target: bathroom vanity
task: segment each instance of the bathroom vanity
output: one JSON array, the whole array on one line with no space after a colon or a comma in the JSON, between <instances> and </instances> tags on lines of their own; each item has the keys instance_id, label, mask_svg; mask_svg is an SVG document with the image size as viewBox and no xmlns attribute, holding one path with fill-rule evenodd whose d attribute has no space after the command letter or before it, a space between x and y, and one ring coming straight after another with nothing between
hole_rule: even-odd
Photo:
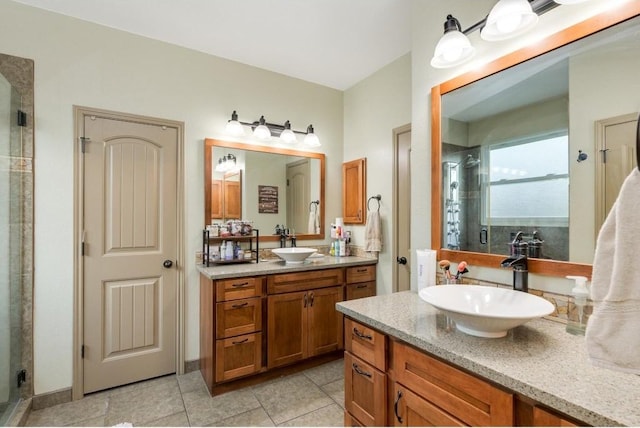
<instances>
[{"instance_id":1,"label":"bathroom vanity","mask_svg":"<svg viewBox=\"0 0 640 428\"><path fill-rule=\"evenodd\" d=\"M502 339L488 339L471 336L458 331L452 321L422 300L412 291L337 303L337 309L345 315L345 426L406 426L425 425L448 426L584 426L640 426L640 408L636 405L640 391L640 377L591 366L586 353L584 337L567 334L563 324L543 319L534 320L513 329Z\"/></svg>"},{"instance_id":2,"label":"bathroom vanity","mask_svg":"<svg viewBox=\"0 0 640 428\"><path fill-rule=\"evenodd\" d=\"M376 295L376 259L359 257L325 257L301 264L289 265L279 261L267 261L256 264L226 265L211 267L198 266L200 274L200 369L211 395L242 385L242 381L256 381L297 365L321 363L331 358L340 358L344 347L343 332L343 316L335 310L337 302Z\"/></svg>"}]
</instances>

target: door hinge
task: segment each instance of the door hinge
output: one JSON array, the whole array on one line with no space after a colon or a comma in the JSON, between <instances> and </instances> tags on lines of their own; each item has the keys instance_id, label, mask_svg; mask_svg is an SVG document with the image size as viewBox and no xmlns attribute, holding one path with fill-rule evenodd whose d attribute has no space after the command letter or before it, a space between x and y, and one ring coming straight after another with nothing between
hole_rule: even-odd
<instances>
[{"instance_id":1,"label":"door hinge","mask_svg":"<svg viewBox=\"0 0 640 428\"><path fill-rule=\"evenodd\" d=\"M82 153L85 153L86 143L91 141L92 140L88 137L79 137L81 148Z\"/></svg>"},{"instance_id":2,"label":"door hinge","mask_svg":"<svg viewBox=\"0 0 640 428\"><path fill-rule=\"evenodd\" d=\"M20 388L26 381L26 370L24 369L22 369L18 371L17 376L17 387Z\"/></svg>"},{"instance_id":3,"label":"door hinge","mask_svg":"<svg viewBox=\"0 0 640 428\"><path fill-rule=\"evenodd\" d=\"M82 232L81 243L81 256L85 256L86 250L85 243L86 231L84 231Z\"/></svg>"},{"instance_id":4,"label":"door hinge","mask_svg":"<svg viewBox=\"0 0 640 428\"><path fill-rule=\"evenodd\" d=\"M27 125L27 116L26 112L19 110L17 110L17 126L24 127L28 126Z\"/></svg>"},{"instance_id":5,"label":"door hinge","mask_svg":"<svg viewBox=\"0 0 640 428\"><path fill-rule=\"evenodd\" d=\"M81 345L81 358L84 359L85 357L85 345Z\"/></svg>"},{"instance_id":6,"label":"door hinge","mask_svg":"<svg viewBox=\"0 0 640 428\"><path fill-rule=\"evenodd\" d=\"M607 152L611 149L601 149L600 151L602 154L602 162L605 163L607 162Z\"/></svg>"}]
</instances>

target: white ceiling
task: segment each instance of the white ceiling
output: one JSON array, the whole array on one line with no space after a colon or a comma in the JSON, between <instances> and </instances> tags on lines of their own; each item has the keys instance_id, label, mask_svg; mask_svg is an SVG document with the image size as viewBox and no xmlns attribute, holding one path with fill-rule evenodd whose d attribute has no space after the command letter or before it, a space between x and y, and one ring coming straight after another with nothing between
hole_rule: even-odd
<instances>
[{"instance_id":1,"label":"white ceiling","mask_svg":"<svg viewBox=\"0 0 640 428\"><path fill-rule=\"evenodd\" d=\"M341 90L348 88L411 50L411 2L407 0L13 0L25 4L225 58Z\"/></svg>"}]
</instances>

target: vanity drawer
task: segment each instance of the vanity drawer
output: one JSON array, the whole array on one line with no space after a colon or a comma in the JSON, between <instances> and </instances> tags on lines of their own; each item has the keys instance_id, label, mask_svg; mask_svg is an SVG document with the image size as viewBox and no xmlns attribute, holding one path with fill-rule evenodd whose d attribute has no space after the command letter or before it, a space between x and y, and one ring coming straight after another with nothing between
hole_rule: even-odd
<instances>
[{"instance_id":1,"label":"vanity drawer","mask_svg":"<svg viewBox=\"0 0 640 428\"><path fill-rule=\"evenodd\" d=\"M246 335L216 341L216 370L215 377L216 383L259 372L262 368L262 333L253 333Z\"/></svg>"},{"instance_id":2,"label":"vanity drawer","mask_svg":"<svg viewBox=\"0 0 640 428\"><path fill-rule=\"evenodd\" d=\"M446 363L440 361L397 341L392 341L390 345L392 354L392 363L395 380L466 424L473 426L514 426L514 404L513 394L508 393L472 375L466 373Z\"/></svg>"},{"instance_id":3,"label":"vanity drawer","mask_svg":"<svg viewBox=\"0 0 640 428\"><path fill-rule=\"evenodd\" d=\"M350 300L357 299L365 297L376 296L376 281L368 281L370 282L355 283L346 285L346 300Z\"/></svg>"},{"instance_id":4,"label":"vanity drawer","mask_svg":"<svg viewBox=\"0 0 640 428\"><path fill-rule=\"evenodd\" d=\"M372 281L376 280L376 265L369 265L365 266L358 266L350 267L346 269L346 283L354 283Z\"/></svg>"},{"instance_id":5,"label":"vanity drawer","mask_svg":"<svg viewBox=\"0 0 640 428\"><path fill-rule=\"evenodd\" d=\"M387 407L386 403L387 381L387 375L369 364L346 351L344 356L345 370L345 408L357 421L361 422L363 426L386 426L387 422L386 413Z\"/></svg>"},{"instance_id":6,"label":"vanity drawer","mask_svg":"<svg viewBox=\"0 0 640 428\"><path fill-rule=\"evenodd\" d=\"M302 291L311 289L342 285L344 281L343 269L338 268L334 269L327 269L304 272L299 272L287 274L278 274L269 276L267 286L268 294L276 294L289 292Z\"/></svg>"},{"instance_id":7,"label":"vanity drawer","mask_svg":"<svg viewBox=\"0 0 640 428\"><path fill-rule=\"evenodd\" d=\"M216 304L216 338L219 339L251 333L262 330L262 299L258 297L249 299L235 300Z\"/></svg>"},{"instance_id":8,"label":"vanity drawer","mask_svg":"<svg viewBox=\"0 0 640 428\"><path fill-rule=\"evenodd\" d=\"M240 278L234 278L214 281L216 282L216 302L249 298L254 297L259 297L263 295L263 289L264 277L244 277Z\"/></svg>"},{"instance_id":9,"label":"vanity drawer","mask_svg":"<svg viewBox=\"0 0 640 428\"><path fill-rule=\"evenodd\" d=\"M382 371L386 371L386 360L385 356L387 336L348 318L345 318L345 349L351 353Z\"/></svg>"}]
</instances>

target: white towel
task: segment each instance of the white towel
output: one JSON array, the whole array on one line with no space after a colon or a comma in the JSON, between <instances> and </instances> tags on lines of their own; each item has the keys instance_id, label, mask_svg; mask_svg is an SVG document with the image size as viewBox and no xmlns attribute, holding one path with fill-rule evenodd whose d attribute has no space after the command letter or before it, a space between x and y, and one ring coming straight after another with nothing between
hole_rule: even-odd
<instances>
[{"instance_id":1,"label":"white towel","mask_svg":"<svg viewBox=\"0 0 640 428\"><path fill-rule=\"evenodd\" d=\"M382 248L382 233L380 221L380 216L378 211L370 211L368 214L365 230L365 251L374 252L380 252Z\"/></svg>"},{"instance_id":2,"label":"white towel","mask_svg":"<svg viewBox=\"0 0 640 428\"><path fill-rule=\"evenodd\" d=\"M316 234L320 234L320 228L321 230L320 223L320 213L317 205L316 208L314 211L314 216L315 232Z\"/></svg>"},{"instance_id":3,"label":"white towel","mask_svg":"<svg viewBox=\"0 0 640 428\"><path fill-rule=\"evenodd\" d=\"M593 365L630 373L640 374L640 335L637 330L640 325L640 266L637 265L640 252L640 172L636 168L624 181L617 199L613 206L598 235L594 260L591 290L591 298L594 302L594 310L587 325L586 336L587 351Z\"/></svg>"},{"instance_id":4,"label":"white towel","mask_svg":"<svg viewBox=\"0 0 640 428\"><path fill-rule=\"evenodd\" d=\"M312 210L309 212L308 227L308 233L311 234L319 233L320 232L316 232L318 228L317 225L316 220L317 222L317 217L316 213Z\"/></svg>"}]
</instances>

